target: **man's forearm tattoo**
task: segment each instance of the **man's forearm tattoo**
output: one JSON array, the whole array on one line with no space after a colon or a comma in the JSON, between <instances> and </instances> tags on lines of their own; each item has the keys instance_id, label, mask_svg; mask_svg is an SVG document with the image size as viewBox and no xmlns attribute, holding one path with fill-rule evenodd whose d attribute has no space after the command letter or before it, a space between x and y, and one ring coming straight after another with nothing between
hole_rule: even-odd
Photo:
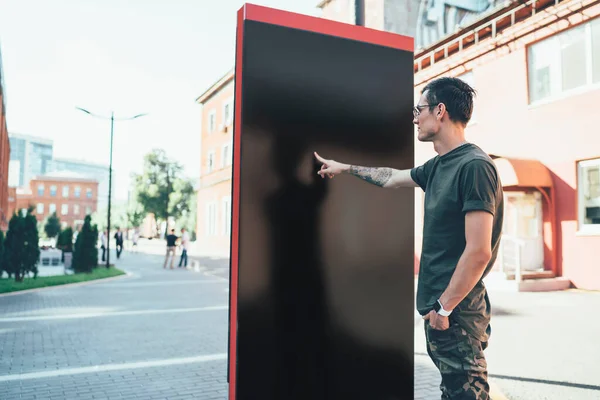
<instances>
[{"instance_id":1,"label":"man's forearm tattoo","mask_svg":"<svg viewBox=\"0 0 600 400\"><path fill-rule=\"evenodd\" d=\"M392 173L392 169L384 167L380 168L372 167L365 167L351 165L349 173L364 180L375 185L382 187L391 179Z\"/></svg>"}]
</instances>

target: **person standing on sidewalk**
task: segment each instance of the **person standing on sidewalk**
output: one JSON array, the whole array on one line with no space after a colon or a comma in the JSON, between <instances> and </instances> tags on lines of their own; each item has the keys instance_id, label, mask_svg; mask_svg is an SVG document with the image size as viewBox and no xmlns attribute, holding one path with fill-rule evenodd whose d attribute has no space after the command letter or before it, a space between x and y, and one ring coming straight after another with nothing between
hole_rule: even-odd
<instances>
[{"instance_id":1,"label":"person standing on sidewalk","mask_svg":"<svg viewBox=\"0 0 600 400\"><path fill-rule=\"evenodd\" d=\"M178 267L182 267L182 263L184 263L183 267L187 267L188 258L187 253L189 246L189 242L190 238L188 233L185 228L180 229L182 233L181 240L181 245L182 251Z\"/></svg>"},{"instance_id":2,"label":"person standing on sidewalk","mask_svg":"<svg viewBox=\"0 0 600 400\"><path fill-rule=\"evenodd\" d=\"M117 227L117 231L114 236L116 247L116 254L118 260L123 250L123 246L124 242L123 233L120 228L121 227Z\"/></svg>"},{"instance_id":3,"label":"person standing on sidewalk","mask_svg":"<svg viewBox=\"0 0 600 400\"><path fill-rule=\"evenodd\" d=\"M176 243L178 238L175 234L175 230L171 228L171 232L170 234L166 236L167 246L166 256L165 259L163 268L166 268L169 258L171 255L170 269L174 269L174 262L176 254Z\"/></svg>"},{"instance_id":4,"label":"person standing on sidewalk","mask_svg":"<svg viewBox=\"0 0 600 400\"><path fill-rule=\"evenodd\" d=\"M487 364L484 354L491 332L491 305L482 279L488 274L496 259L500 241L504 210L502 186L494 162L479 146L466 142L464 130L472 115L474 90L460 79L443 77L432 81L423 88L419 102L413 109L413 122L417 127L419 142L432 142L438 155L419 166L406 170L399 170L383 167L367 167L344 164L323 158L315 152L315 156L322 164L319 176L332 178L344 172L383 188L420 187L425 193L423 239L417 293L417 309L424 319L428 354L440 372L442 399L466 399L489 400Z\"/></svg>"}]
</instances>

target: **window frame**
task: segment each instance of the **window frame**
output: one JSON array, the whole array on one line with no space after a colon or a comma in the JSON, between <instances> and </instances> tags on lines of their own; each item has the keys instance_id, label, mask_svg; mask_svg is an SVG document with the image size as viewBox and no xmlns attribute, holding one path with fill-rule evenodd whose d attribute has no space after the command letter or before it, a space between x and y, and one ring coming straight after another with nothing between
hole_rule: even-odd
<instances>
[{"instance_id":1,"label":"window frame","mask_svg":"<svg viewBox=\"0 0 600 400\"><path fill-rule=\"evenodd\" d=\"M596 165L600 169L600 154L599 156L575 160L575 177L576 175L575 203L577 227L576 234L578 236L600 236L600 224L587 224L583 223L583 209L585 208L582 202L582 196L583 182L581 182L581 177L582 169L585 168L585 164L589 164Z\"/></svg>"},{"instance_id":2,"label":"window frame","mask_svg":"<svg viewBox=\"0 0 600 400\"><path fill-rule=\"evenodd\" d=\"M593 44L592 25L597 24L600 30L600 15L592 18L575 23L565 29L560 30L559 32L550 34L529 43L525 46L525 60L526 82L527 87L526 91L527 103L528 108L532 108L566 98L588 92L600 89L600 80L594 84L593 69ZM559 40L560 36L570 31L584 28L584 35L586 39L586 83L577 87L565 90L562 89L563 83L561 79L560 83L561 89L551 93L547 96L536 100L532 100L532 94L531 79L533 71L531 52L534 47L546 41L553 40ZM558 70L557 75L562 78L562 58L559 58ZM558 47L559 52L557 57L560 57L560 47ZM552 81L550 83L552 88Z\"/></svg>"}]
</instances>

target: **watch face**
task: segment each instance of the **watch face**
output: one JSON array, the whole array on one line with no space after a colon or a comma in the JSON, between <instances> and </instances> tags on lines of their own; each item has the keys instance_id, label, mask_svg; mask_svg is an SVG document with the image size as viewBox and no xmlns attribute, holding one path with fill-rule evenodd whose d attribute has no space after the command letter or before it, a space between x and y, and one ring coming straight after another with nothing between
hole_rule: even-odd
<instances>
[{"instance_id":1,"label":"watch face","mask_svg":"<svg viewBox=\"0 0 600 400\"><path fill-rule=\"evenodd\" d=\"M439 302L436 301L433 306L433 309L437 312L439 311L441 307L439 303Z\"/></svg>"}]
</instances>

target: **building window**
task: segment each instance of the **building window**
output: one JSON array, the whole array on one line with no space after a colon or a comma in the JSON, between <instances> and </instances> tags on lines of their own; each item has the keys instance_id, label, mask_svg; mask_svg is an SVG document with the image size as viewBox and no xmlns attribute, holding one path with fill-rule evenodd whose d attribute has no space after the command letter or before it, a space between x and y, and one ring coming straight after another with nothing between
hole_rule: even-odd
<instances>
[{"instance_id":1,"label":"building window","mask_svg":"<svg viewBox=\"0 0 600 400\"><path fill-rule=\"evenodd\" d=\"M56 185L52 185L50 188L50 195L53 197L55 197L57 193L57 187Z\"/></svg>"},{"instance_id":2,"label":"building window","mask_svg":"<svg viewBox=\"0 0 600 400\"><path fill-rule=\"evenodd\" d=\"M600 158L577 162L577 180L578 202L578 212L579 232L586 233L600 234Z\"/></svg>"},{"instance_id":3,"label":"building window","mask_svg":"<svg viewBox=\"0 0 600 400\"><path fill-rule=\"evenodd\" d=\"M37 193L38 191L38 196L44 196L44 191L45 189L44 184L39 184L38 186Z\"/></svg>"},{"instance_id":4,"label":"building window","mask_svg":"<svg viewBox=\"0 0 600 400\"><path fill-rule=\"evenodd\" d=\"M208 132L211 133L215 131L216 129L216 112L217 111L213 110L209 113L208 120Z\"/></svg>"},{"instance_id":5,"label":"building window","mask_svg":"<svg viewBox=\"0 0 600 400\"><path fill-rule=\"evenodd\" d=\"M226 127L232 124L233 120L233 99L228 99L230 100L226 101L223 107L223 116L224 126Z\"/></svg>"},{"instance_id":6,"label":"building window","mask_svg":"<svg viewBox=\"0 0 600 400\"><path fill-rule=\"evenodd\" d=\"M221 166L223 167L231 165L232 163L231 145L229 144L225 144L222 149L221 162Z\"/></svg>"},{"instance_id":7,"label":"building window","mask_svg":"<svg viewBox=\"0 0 600 400\"><path fill-rule=\"evenodd\" d=\"M61 207L61 214L63 215L67 215L68 213L68 204L62 204Z\"/></svg>"},{"instance_id":8,"label":"building window","mask_svg":"<svg viewBox=\"0 0 600 400\"><path fill-rule=\"evenodd\" d=\"M62 187L62 195L65 199L66 198L69 196L69 187L70 186L66 185Z\"/></svg>"},{"instance_id":9,"label":"building window","mask_svg":"<svg viewBox=\"0 0 600 400\"><path fill-rule=\"evenodd\" d=\"M77 186L76 185L74 192L74 196L77 198L79 198L81 194L81 187Z\"/></svg>"},{"instance_id":10,"label":"building window","mask_svg":"<svg viewBox=\"0 0 600 400\"><path fill-rule=\"evenodd\" d=\"M214 203L208 203L207 205L206 220L206 232L207 236L214 236L216 233L216 204Z\"/></svg>"},{"instance_id":11,"label":"building window","mask_svg":"<svg viewBox=\"0 0 600 400\"><path fill-rule=\"evenodd\" d=\"M85 213L86 211L86 215L91 215L92 212L92 208L90 206L86 206Z\"/></svg>"},{"instance_id":12,"label":"building window","mask_svg":"<svg viewBox=\"0 0 600 400\"><path fill-rule=\"evenodd\" d=\"M49 214L52 214L56 212L56 204L52 203L53 204L49 204Z\"/></svg>"},{"instance_id":13,"label":"building window","mask_svg":"<svg viewBox=\"0 0 600 400\"><path fill-rule=\"evenodd\" d=\"M567 30L532 45L528 49L529 99L531 103L566 94L575 90L600 82L600 18Z\"/></svg>"},{"instance_id":14,"label":"building window","mask_svg":"<svg viewBox=\"0 0 600 400\"><path fill-rule=\"evenodd\" d=\"M80 212L80 206L77 204L76 203L73 207L73 214L76 216L78 216Z\"/></svg>"},{"instance_id":15,"label":"building window","mask_svg":"<svg viewBox=\"0 0 600 400\"><path fill-rule=\"evenodd\" d=\"M92 190L91 188L87 188L86 191L86 197L89 198L87 199L92 198Z\"/></svg>"},{"instance_id":16,"label":"building window","mask_svg":"<svg viewBox=\"0 0 600 400\"><path fill-rule=\"evenodd\" d=\"M223 219L223 228L222 230L224 235L227 236L230 234L231 220L231 200L230 196L225 196L222 201Z\"/></svg>"},{"instance_id":17,"label":"building window","mask_svg":"<svg viewBox=\"0 0 600 400\"><path fill-rule=\"evenodd\" d=\"M38 203L37 206L37 210L36 210L38 215L42 215L44 212L44 204L42 203Z\"/></svg>"},{"instance_id":18,"label":"building window","mask_svg":"<svg viewBox=\"0 0 600 400\"><path fill-rule=\"evenodd\" d=\"M215 165L215 152L211 150L208 154L208 158L207 173L211 173L214 169Z\"/></svg>"}]
</instances>

